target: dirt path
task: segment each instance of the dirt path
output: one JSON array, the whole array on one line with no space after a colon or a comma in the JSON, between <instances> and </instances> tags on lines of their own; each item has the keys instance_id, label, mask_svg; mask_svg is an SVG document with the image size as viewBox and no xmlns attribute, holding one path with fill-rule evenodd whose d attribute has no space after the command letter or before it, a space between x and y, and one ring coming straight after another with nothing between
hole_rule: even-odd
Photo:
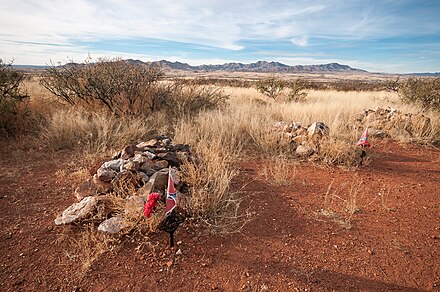
<instances>
[{"instance_id":1,"label":"dirt path","mask_svg":"<svg viewBox=\"0 0 440 292\"><path fill-rule=\"evenodd\" d=\"M408 146L404 147L393 143L384 143L373 150L375 158L371 165L355 172L303 164L296 166L296 174L288 185L272 186L261 178L259 167L266 161L249 161L241 164L241 174L234 183L234 188L243 190L253 215L252 220L240 233L224 237L210 235L188 222L177 230L176 235L182 255L166 254L167 234L159 233L152 236L148 245L139 237L126 239L119 250L103 254L86 271L71 239L78 230L74 227L54 227L53 220L57 214L74 201L73 194L74 185L66 185L56 172L68 166L69 158L63 153L50 154L40 151L23 151L4 146L0 150L0 162L2 173L0 180L0 291L54 290L85 291L159 291L171 289L185 291L246 291L365 290L369 291L392 290L403 291L440 289L440 150Z\"/></svg>"}]
</instances>

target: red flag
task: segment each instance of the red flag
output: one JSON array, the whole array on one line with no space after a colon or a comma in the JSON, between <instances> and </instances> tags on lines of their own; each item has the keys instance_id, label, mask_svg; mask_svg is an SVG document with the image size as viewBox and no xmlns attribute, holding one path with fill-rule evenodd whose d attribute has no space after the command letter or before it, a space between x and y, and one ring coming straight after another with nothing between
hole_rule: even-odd
<instances>
[{"instance_id":1,"label":"red flag","mask_svg":"<svg viewBox=\"0 0 440 292\"><path fill-rule=\"evenodd\" d=\"M357 141L357 146L364 147L369 147L371 146L369 142L368 141L368 129L367 127L361 136L358 142Z\"/></svg>"},{"instance_id":2,"label":"red flag","mask_svg":"<svg viewBox=\"0 0 440 292\"><path fill-rule=\"evenodd\" d=\"M175 188L173 179L171 173L171 166L169 169L168 185L167 189L166 206L166 216L168 216L176 206L177 196L177 192Z\"/></svg>"}]
</instances>

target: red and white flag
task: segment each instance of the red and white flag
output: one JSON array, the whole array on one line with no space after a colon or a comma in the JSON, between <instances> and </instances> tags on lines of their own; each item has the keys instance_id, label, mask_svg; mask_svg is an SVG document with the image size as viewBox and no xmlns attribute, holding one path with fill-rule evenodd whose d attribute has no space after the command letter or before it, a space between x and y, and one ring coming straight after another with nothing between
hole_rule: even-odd
<instances>
[{"instance_id":1,"label":"red and white flag","mask_svg":"<svg viewBox=\"0 0 440 292\"><path fill-rule=\"evenodd\" d=\"M357 141L357 146L364 147L370 147L371 145L368 141L368 129L367 127L361 136L358 142Z\"/></svg>"},{"instance_id":2,"label":"red and white flag","mask_svg":"<svg viewBox=\"0 0 440 292\"><path fill-rule=\"evenodd\" d=\"M166 205L166 211L165 215L167 216L171 214L172 210L176 207L177 201L177 192L175 188L173 179L171 173L171 166L169 169L168 184L167 188Z\"/></svg>"}]
</instances>

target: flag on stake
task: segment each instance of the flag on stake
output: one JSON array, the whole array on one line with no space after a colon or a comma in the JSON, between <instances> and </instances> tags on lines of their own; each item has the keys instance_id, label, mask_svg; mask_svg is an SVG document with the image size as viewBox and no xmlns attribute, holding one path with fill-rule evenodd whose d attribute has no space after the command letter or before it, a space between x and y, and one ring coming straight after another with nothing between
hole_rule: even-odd
<instances>
[{"instance_id":1,"label":"flag on stake","mask_svg":"<svg viewBox=\"0 0 440 292\"><path fill-rule=\"evenodd\" d=\"M166 205L166 216L170 215L172 211L176 206L177 196L177 192L175 188L173 179L171 173L171 166L169 169L168 184L167 188Z\"/></svg>"},{"instance_id":2,"label":"flag on stake","mask_svg":"<svg viewBox=\"0 0 440 292\"><path fill-rule=\"evenodd\" d=\"M367 127L361 136L358 142L357 141L357 146L364 147L369 147L371 146L369 142L368 141L368 129Z\"/></svg>"}]
</instances>

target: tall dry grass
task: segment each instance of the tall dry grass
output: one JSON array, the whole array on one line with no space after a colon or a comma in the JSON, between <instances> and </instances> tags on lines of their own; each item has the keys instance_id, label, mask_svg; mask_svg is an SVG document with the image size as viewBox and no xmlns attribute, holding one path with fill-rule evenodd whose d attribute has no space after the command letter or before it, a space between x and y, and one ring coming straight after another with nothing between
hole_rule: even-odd
<instances>
[{"instance_id":1,"label":"tall dry grass","mask_svg":"<svg viewBox=\"0 0 440 292\"><path fill-rule=\"evenodd\" d=\"M218 111L210 114L206 113L192 120L181 121L175 128L175 142L190 144L194 156L191 161L185 161L182 167L183 177L190 187L189 197L186 203L187 212L193 217L202 219L217 232L238 232L248 218L247 213L239 208L242 199L237 191L231 189L231 182L238 174L238 161L242 148L242 142L238 136L239 132L237 129L231 130L233 126L232 119L223 117Z\"/></svg>"},{"instance_id":2,"label":"tall dry grass","mask_svg":"<svg viewBox=\"0 0 440 292\"><path fill-rule=\"evenodd\" d=\"M397 131L392 133L391 139L404 142L410 142L422 137L424 141L440 141L440 114L431 110L425 111L417 105L410 105L402 103L397 93L384 91L364 91L346 92L331 90L310 90L306 102L301 103L285 102L276 102L257 92L255 88L234 88L229 87L224 90L230 97L230 108L236 112L240 112L239 121L246 120L257 124L251 124L247 127L255 130L260 126L268 129L268 124L283 120L287 122L299 122L306 127L316 121L322 121L331 128L330 138L340 143L344 141L352 143L357 141L363 129L356 129L353 125L357 115L368 109L393 107L403 113L422 113L431 118L431 124L428 133L417 132L411 140L407 135L402 135ZM258 103L252 102L256 100L263 101ZM265 136L260 130L259 135ZM257 133L253 131L257 138ZM421 125L415 125L416 128Z\"/></svg>"},{"instance_id":3,"label":"tall dry grass","mask_svg":"<svg viewBox=\"0 0 440 292\"><path fill-rule=\"evenodd\" d=\"M88 153L105 153L122 147L132 143L136 143L159 133L166 125L162 117L147 119L136 117L130 117L116 118L115 116L104 113L96 112L86 112L72 109L60 110L56 112L48 119L46 127L41 131L41 137L44 144L53 150L69 149L72 150L83 150Z\"/></svg>"}]
</instances>

